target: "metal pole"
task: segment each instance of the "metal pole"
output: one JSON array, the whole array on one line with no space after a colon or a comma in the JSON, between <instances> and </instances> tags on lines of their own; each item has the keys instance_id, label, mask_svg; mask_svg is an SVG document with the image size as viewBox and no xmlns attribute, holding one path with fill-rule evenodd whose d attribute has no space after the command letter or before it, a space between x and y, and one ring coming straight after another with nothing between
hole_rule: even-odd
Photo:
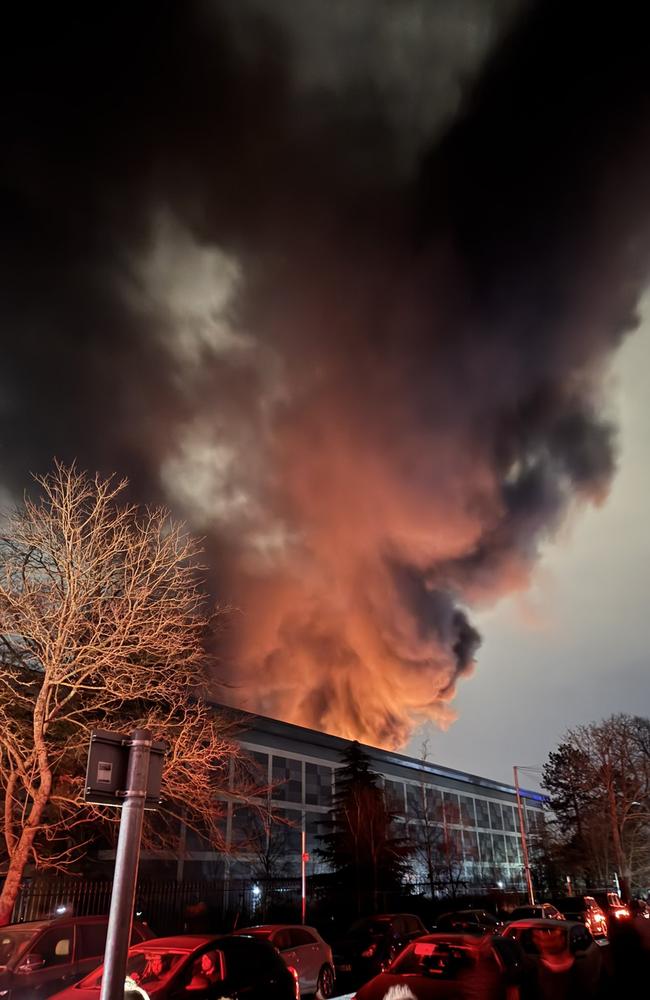
<instances>
[{"instance_id":1,"label":"metal pole","mask_svg":"<svg viewBox=\"0 0 650 1000\"><path fill-rule=\"evenodd\" d=\"M151 733L147 730L135 730L131 738L124 803L121 815L105 953L105 961L101 984L100 1000L123 1000L127 956L130 940L144 811L147 787L150 751L152 743Z\"/></svg>"},{"instance_id":2,"label":"metal pole","mask_svg":"<svg viewBox=\"0 0 650 1000\"><path fill-rule=\"evenodd\" d=\"M518 780L518 766L513 766L514 779L520 828L525 875L530 906L535 905L534 893L530 867L525 826L525 822Z\"/></svg>"},{"instance_id":3,"label":"metal pole","mask_svg":"<svg viewBox=\"0 0 650 1000\"><path fill-rule=\"evenodd\" d=\"M306 832L303 828L301 835L301 922L304 926L306 922L306 863L307 859L306 846Z\"/></svg>"}]
</instances>

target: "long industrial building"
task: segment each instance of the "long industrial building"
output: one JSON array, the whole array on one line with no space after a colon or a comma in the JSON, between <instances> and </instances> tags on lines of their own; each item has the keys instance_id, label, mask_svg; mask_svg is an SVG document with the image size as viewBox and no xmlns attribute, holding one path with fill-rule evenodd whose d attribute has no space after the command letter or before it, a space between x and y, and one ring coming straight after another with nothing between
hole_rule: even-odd
<instances>
[{"instance_id":1,"label":"long industrial building","mask_svg":"<svg viewBox=\"0 0 650 1000\"><path fill-rule=\"evenodd\" d=\"M439 833L438 843L446 845L445 858L461 866L464 884L518 887L524 885L520 827L515 787L395 752L364 746L375 771L382 776L389 807L417 835L417 826L425 823ZM295 876L300 870L302 831L306 833L309 875L323 871L316 852L331 802L342 751L350 744L347 740L269 718L237 713L241 725L239 741L255 762L263 782L271 789L274 813L285 822L273 827L274 844L250 849L253 811L230 801L226 821L226 840L233 850L227 859L219 859L220 872L233 878L248 878L260 867L262 855L270 875ZM544 833L544 798L539 793L521 790L525 830L532 850ZM193 851L188 837L185 856L178 860L186 878L215 875L217 856L201 850ZM414 857L413 881L424 880Z\"/></svg>"}]
</instances>

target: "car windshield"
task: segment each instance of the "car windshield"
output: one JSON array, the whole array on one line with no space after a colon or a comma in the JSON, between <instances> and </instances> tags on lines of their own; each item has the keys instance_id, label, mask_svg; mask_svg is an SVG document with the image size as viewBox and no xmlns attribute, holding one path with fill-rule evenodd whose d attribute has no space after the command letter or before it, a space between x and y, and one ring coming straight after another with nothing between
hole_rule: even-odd
<instances>
[{"instance_id":1,"label":"car windshield","mask_svg":"<svg viewBox=\"0 0 650 1000\"><path fill-rule=\"evenodd\" d=\"M572 912L574 913L581 912L587 908L583 898L579 897L566 897L561 899L557 900L555 904L561 912Z\"/></svg>"},{"instance_id":2,"label":"car windshield","mask_svg":"<svg viewBox=\"0 0 650 1000\"><path fill-rule=\"evenodd\" d=\"M520 945L527 954L534 955L544 955L562 953L568 948L567 934L564 928L555 925L550 927L540 927L526 928L519 938Z\"/></svg>"},{"instance_id":3,"label":"car windshield","mask_svg":"<svg viewBox=\"0 0 650 1000\"><path fill-rule=\"evenodd\" d=\"M147 992L155 992L158 988L169 980L188 953L170 949L132 949L129 953L127 961L126 976L133 980L138 986L142 986ZM103 971L102 967L93 972L79 984L81 988L92 990L99 990L101 986Z\"/></svg>"},{"instance_id":4,"label":"car windshield","mask_svg":"<svg viewBox=\"0 0 650 1000\"><path fill-rule=\"evenodd\" d=\"M390 968L391 975L421 975L447 979L455 979L464 971L470 968L474 965L476 954L472 949L444 941L416 941L407 948L396 960Z\"/></svg>"},{"instance_id":5,"label":"car windshield","mask_svg":"<svg viewBox=\"0 0 650 1000\"><path fill-rule=\"evenodd\" d=\"M350 928L348 933L352 936L358 936L370 934L382 935L386 933L390 926L389 920L370 920L366 919L357 921Z\"/></svg>"},{"instance_id":6,"label":"car windshield","mask_svg":"<svg viewBox=\"0 0 650 1000\"><path fill-rule=\"evenodd\" d=\"M516 920L528 918L535 918L543 916L543 911L541 907L533 907L529 906L527 907L521 907L514 909L510 915L510 920Z\"/></svg>"},{"instance_id":7,"label":"car windshield","mask_svg":"<svg viewBox=\"0 0 650 1000\"><path fill-rule=\"evenodd\" d=\"M28 943L34 936L34 930L2 930L0 933L0 966L5 966L18 956Z\"/></svg>"}]
</instances>

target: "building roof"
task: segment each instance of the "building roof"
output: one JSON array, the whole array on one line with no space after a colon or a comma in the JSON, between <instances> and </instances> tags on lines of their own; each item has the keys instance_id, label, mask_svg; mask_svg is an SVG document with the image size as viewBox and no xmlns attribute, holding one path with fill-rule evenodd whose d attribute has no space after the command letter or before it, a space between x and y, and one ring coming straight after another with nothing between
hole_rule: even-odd
<instances>
[{"instance_id":1,"label":"building roof","mask_svg":"<svg viewBox=\"0 0 650 1000\"><path fill-rule=\"evenodd\" d=\"M352 741L343 738L272 718L254 714L234 707L214 704L221 710L232 716L234 722L239 724L245 742L247 733L253 736L268 736L275 747L291 751L291 744L313 747L323 752L323 756L336 760ZM365 744L359 744L380 771L388 765L397 768L407 776L409 771L417 772L420 776L424 773L433 777L483 788L487 794L495 792L512 796L517 793L514 786L470 773L443 766L417 758ZM521 797L540 806L545 803L546 797L538 792L520 788Z\"/></svg>"}]
</instances>

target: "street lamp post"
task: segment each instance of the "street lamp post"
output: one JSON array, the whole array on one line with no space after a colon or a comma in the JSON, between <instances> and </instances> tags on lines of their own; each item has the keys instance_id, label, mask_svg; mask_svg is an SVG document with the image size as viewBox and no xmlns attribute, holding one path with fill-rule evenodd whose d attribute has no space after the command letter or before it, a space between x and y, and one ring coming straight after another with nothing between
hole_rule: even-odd
<instances>
[{"instance_id":1,"label":"street lamp post","mask_svg":"<svg viewBox=\"0 0 650 1000\"><path fill-rule=\"evenodd\" d=\"M520 792L518 776L518 766L514 765L513 769L520 829L525 876L526 880L529 902L531 906L535 905L534 892L530 867L527 842L524 814Z\"/></svg>"}]
</instances>

